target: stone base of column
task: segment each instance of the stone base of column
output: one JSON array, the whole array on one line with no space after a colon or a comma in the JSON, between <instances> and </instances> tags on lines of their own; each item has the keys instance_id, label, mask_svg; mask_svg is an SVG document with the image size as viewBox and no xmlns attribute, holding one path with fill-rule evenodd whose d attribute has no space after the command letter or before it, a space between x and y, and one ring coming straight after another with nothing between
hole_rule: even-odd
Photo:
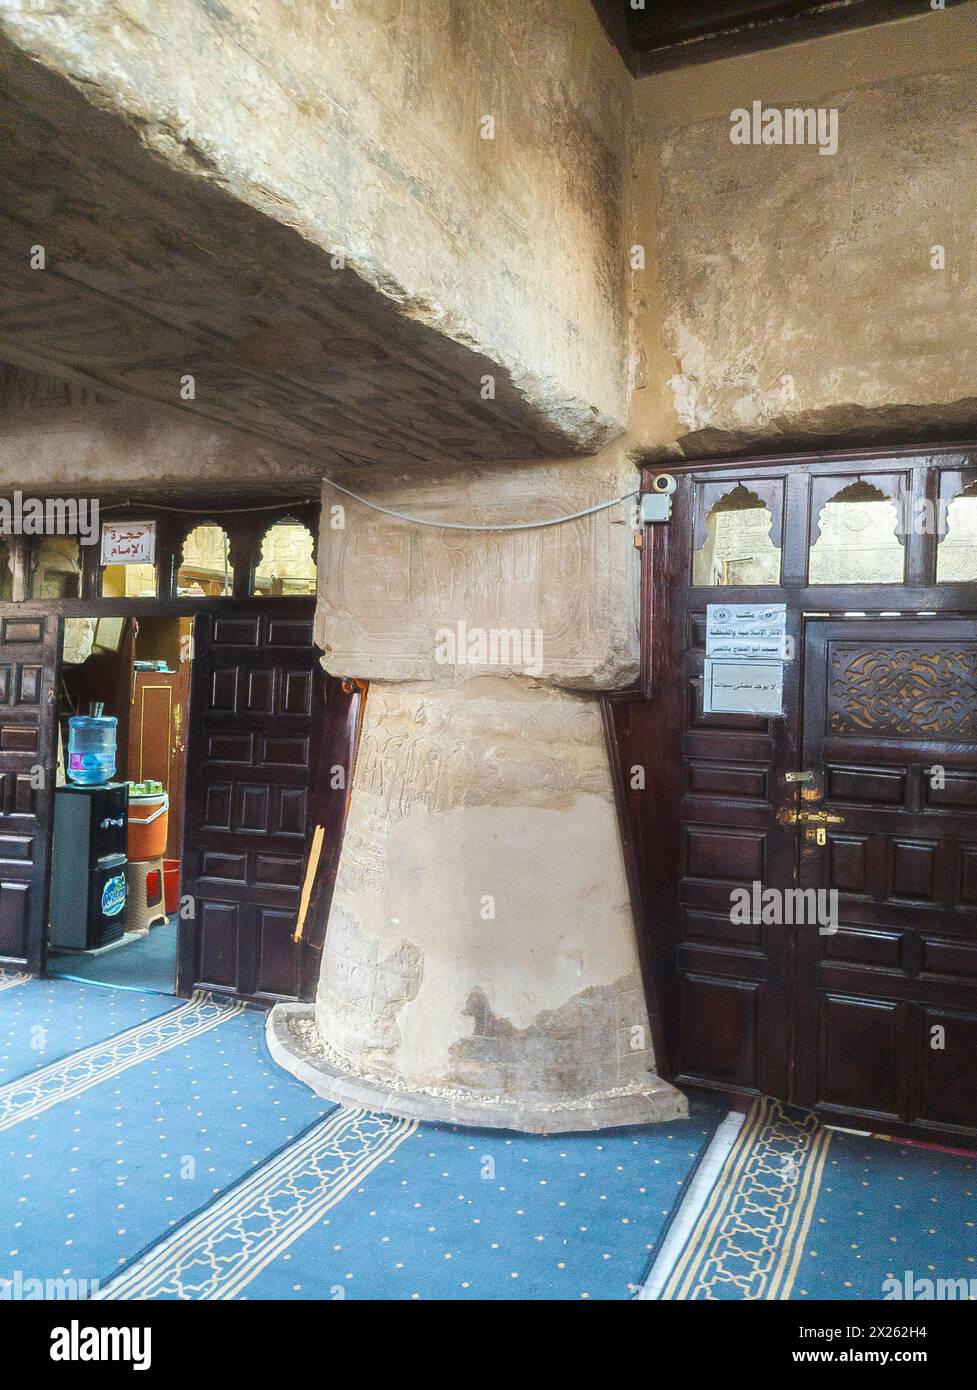
<instances>
[{"instance_id":1,"label":"stone base of column","mask_svg":"<svg viewBox=\"0 0 977 1390\"><path fill-rule=\"evenodd\" d=\"M671 1121L687 1112L685 1097L657 1076L598 702L594 697L488 676L453 686L370 683L342 855L323 951L314 1012L276 1011L271 1033L279 1059L326 1097L406 1116L481 1126L552 1132Z\"/></svg>"},{"instance_id":2,"label":"stone base of column","mask_svg":"<svg viewBox=\"0 0 977 1390\"><path fill-rule=\"evenodd\" d=\"M626 1088L558 1103L545 1096L522 1095L519 1099L493 1098L466 1088L444 1087L425 1089L392 1086L390 1081L344 1072L328 1060L314 1024L314 1010L312 1004L280 1003L271 1010L266 1025L267 1044L274 1061L324 1098L344 1105L425 1121L540 1134L583 1132L671 1121L687 1117L686 1098L669 1084L652 1075L637 1089Z\"/></svg>"}]
</instances>

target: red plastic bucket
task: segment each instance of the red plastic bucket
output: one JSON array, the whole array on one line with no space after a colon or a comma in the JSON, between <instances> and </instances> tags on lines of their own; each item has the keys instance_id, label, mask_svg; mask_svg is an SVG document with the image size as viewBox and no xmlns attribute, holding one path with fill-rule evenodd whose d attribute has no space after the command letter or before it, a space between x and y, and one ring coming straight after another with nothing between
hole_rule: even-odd
<instances>
[{"instance_id":1,"label":"red plastic bucket","mask_svg":"<svg viewBox=\"0 0 977 1390\"><path fill-rule=\"evenodd\" d=\"M168 915L172 916L179 912L180 902L180 860L164 859L164 881L165 909Z\"/></svg>"},{"instance_id":2,"label":"red plastic bucket","mask_svg":"<svg viewBox=\"0 0 977 1390\"><path fill-rule=\"evenodd\" d=\"M150 869L146 875L146 898L148 906L157 908L164 894L164 886L160 882L160 874L158 869Z\"/></svg>"}]
</instances>

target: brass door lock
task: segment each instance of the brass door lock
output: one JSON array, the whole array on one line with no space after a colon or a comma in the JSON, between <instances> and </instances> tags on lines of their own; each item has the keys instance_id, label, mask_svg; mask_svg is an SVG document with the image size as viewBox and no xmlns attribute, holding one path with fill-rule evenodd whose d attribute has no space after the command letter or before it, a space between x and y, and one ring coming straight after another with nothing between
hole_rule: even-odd
<instances>
[{"instance_id":1,"label":"brass door lock","mask_svg":"<svg viewBox=\"0 0 977 1390\"><path fill-rule=\"evenodd\" d=\"M809 811L793 807L785 809L778 814L778 822L784 825L801 825L813 827L805 830L805 838L812 840L819 846L825 846L827 842L826 826L830 824L844 824L844 818L825 811Z\"/></svg>"},{"instance_id":2,"label":"brass door lock","mask_svg":"<svg viewBox=\"0 0 977 1390\"><path fill-rule=\"evenodd\" d=\"M799 808L789 807L779 812L778 819L781 824L788 825L800 823L814 825L843 824L845 818L825 811L810 811Z\"/></svg>"}]
</instances>

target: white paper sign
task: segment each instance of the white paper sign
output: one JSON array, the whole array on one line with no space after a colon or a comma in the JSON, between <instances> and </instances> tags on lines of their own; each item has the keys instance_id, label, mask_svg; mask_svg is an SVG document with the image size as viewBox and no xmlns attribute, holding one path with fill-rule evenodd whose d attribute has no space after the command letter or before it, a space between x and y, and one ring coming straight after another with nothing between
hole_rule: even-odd
<instances>
[{"instance_id":1,"label":"white paper sign","mask_svg":"<svg viewBox=\"0 0 977 1390\"><path fill-rule=\"evenodd\" d=\"M786 652L786 604L756 605L708 604L707 609L706 642L706 657L783 660Z\"/></svg>"},{"instance_id":2,"label":"white paper sign","mask_svg":"<svg viewBox=\"0 0 977 1390\"><path fill-rule=\"evenodd\" d=\"M102 523L101 565L155 564L156 521L126 521L115 523Z\"/></svg>"},{"instance_id":3,"label":"white paper sign","mask_svg":"<svg viewBox=\"0 0 977 1390\"><path fill-rule=\"evenodd\" d=\"M743 713L773 715L783 715L783 663L779 661L752 661L717 659L706 659L704 673L704 713Z\"/></svg>"}]
</instances>

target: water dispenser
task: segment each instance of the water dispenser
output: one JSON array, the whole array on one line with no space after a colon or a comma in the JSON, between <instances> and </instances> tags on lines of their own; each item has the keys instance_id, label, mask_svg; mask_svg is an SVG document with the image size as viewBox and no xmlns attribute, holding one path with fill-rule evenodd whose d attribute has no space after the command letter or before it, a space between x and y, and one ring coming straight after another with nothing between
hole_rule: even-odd
<instances>
[{"instance_id":1,"label":"water dispenser","mask_svg":"<svg viewBox=\"0 0 977 1390\"><path fill-rule=\"evenodd\" d=\"M114 716L97 715L73 716L68 719L69 738L66 773L70 780L81 786L94 786L110 781L116 771L116 750L117 720Z\"/></svg>"}]
</instances>

